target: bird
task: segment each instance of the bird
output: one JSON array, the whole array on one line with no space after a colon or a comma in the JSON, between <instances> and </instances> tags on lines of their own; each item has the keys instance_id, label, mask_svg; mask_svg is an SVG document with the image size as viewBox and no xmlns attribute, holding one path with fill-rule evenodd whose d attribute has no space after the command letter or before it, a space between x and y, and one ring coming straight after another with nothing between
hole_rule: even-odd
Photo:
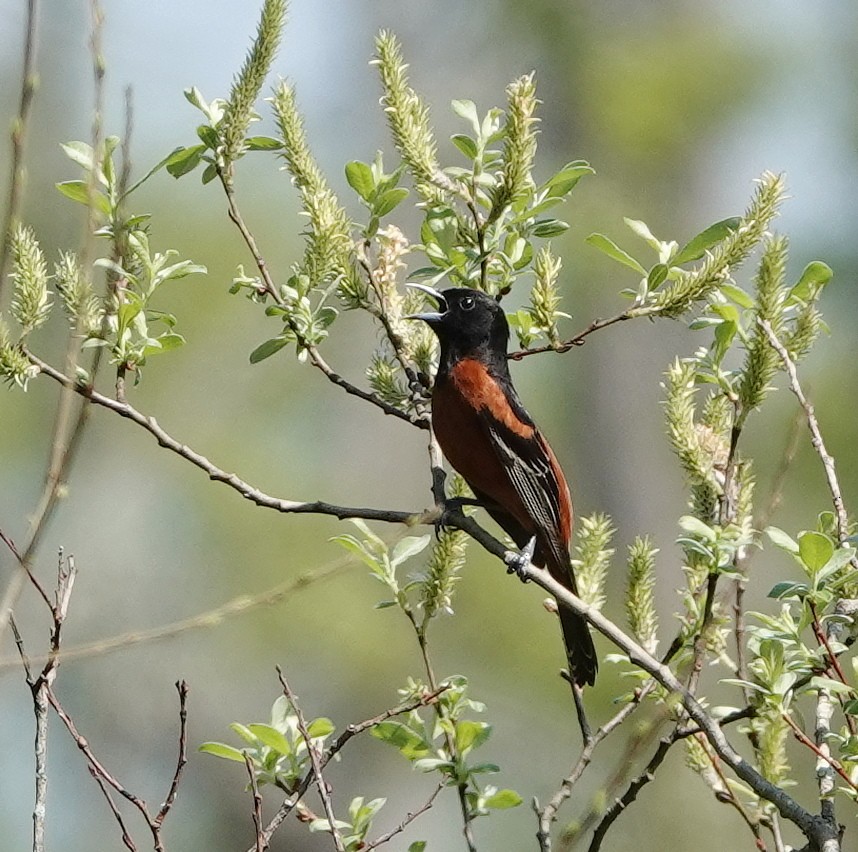
<instances>
[{"instance_id":1,"label":"bird","mask_svg":"<svg viewBox=\"0 0 858 852\"><path fill-rule=\"evenodd\" d=\"M578 594L569 550L573 524L573 506L568 485L555 454L522 403L512 383L507 355L510 326L498 301L482 291L457 286L440 291L423 284L408 283L437 301L437 310L412 314L407 318L426 322L440 341L440 356L431 396L431 426L446 460L466 481L478 502L522 550L522 560L548 569L552 577L570 591ZM586 620L564 606L557 607L568 660L570 679L580 687L594 684L599 661Z\"/></svg>"}]
</instances>

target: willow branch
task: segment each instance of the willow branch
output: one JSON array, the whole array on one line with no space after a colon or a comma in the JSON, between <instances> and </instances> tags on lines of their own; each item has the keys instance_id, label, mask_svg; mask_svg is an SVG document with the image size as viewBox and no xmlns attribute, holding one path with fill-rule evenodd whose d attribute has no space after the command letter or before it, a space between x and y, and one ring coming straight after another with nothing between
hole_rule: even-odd
<instances>
[{"instance_id":1,"label":"willow branch","mask_svg":"<svg viewBox=\"0 0 858 852\"><path fill-rule=\"evenodd\" d=\"M345 379L331 368L315 346L304 339L300 331L290 318L286 316L286 321L302 348L307 351L310 361L328 380L348 393L374 405L379 408L386 414L396 417L422 429L429 429L429 421L425 416L415 417L388 403L376 394L362 390ZM244 220L238 205L231 177L218 166L218 174L227 199L229 217L236 226L253 258L266 292L278 305L283 306L284 302L275 284L265 260L252 233Z\"/></svg>"},{"instance_id":2,"label":"willow branch","mask_svg":"<svg viewBox=\"0 0 858 852\"><path fill-rule=\"evenodd\" d=\"M361 507L345 507L321 501L293 501L273 497L252 486L236 475L223 470L204 456L178 441L162 428L153 417L144 414L126 402L121 402L99 393L90 387L77 384L64 374L28 351L28 359L39 368L42 373L64 386L69 387L93 404L107 409L141 427L155 438L160 446L176 454L205 472L211 480L223 483L254 504L283 513L307 513L331 515L340 519L357 518L410 525L431 520L426 513Z\"/></svg>"},{"instance_id":3,"label":"willow branch","mask_svg":"<svg viewBox=\"0 0 858 852\"><path fill-rule=\"evenodd\" d=\"M794 823L813 842L820 844L837 836L837 827L823 817L812 814L781 788L769 781L736 751L717 722L667 665L662 663L595 608L587 604L551 577L548 572L531 564L524 569L525 577L547 591L563 606L581 616L627 655L632 663L645 671L667 690L677 696L688 715L699 727L714 751L727 766L759 796L774 805L784 818ZM508 550L470 518L453 516L448 523L466 531L487 550L507 563L520 556Z\"/></svg>"}]
</instances>

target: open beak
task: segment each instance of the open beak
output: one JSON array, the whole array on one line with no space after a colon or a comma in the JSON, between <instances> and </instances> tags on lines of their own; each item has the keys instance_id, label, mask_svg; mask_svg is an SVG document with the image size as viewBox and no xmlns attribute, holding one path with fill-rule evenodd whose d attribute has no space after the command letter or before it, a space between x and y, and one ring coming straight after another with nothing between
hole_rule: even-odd
<instances>
[{"instance_id":1,"label":"open beak","mask_svg":"<svg viewBox=\"0 0 858 852\"><path fill-rule=\"evenodd\" d=\"M415 319L422 320L430 324L440 322L448 310L448 306L446 300L440 292L429 286L419 283L406 283L406 287L419 290L425 293L438 302L438 311L434 312L424 312L405 316L404 319Z\"/></svg>"}]
</instances>

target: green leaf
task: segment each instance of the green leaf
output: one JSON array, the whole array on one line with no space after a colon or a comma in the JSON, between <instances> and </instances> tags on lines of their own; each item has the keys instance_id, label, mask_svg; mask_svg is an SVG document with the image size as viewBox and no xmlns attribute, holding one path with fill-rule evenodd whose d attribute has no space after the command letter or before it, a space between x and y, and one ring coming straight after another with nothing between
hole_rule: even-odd
<instances>
[{"instance_id":1,"label":"green leaf","mask_svg":"<svg viewBox=\"0 0 858 852\"><path fill-rule=\"evenodd\" d=\"M87 182L77 180L57 183L56 187L62 194L71 199L86 206L90 205L90 195ZM110 215L111 210L110 203L106 196L99 191L93 190L91 194L91 200L94 208L105 215Z\"/></svg>"},{"instance_id":2,"label":"green leaf","mask_svg":"<svg viewBox=\"0 0 858 852\"><path fill-rule=\"evenodd\" d=\"M787 304L797 302L808 302L818 289L826 285L834 275L832 270L825 262L813 261L805 267L798 281L790 290L787 299Z\"/></svg>"},{"instance_id":3,"label":"green leaf","mask_svg":"<svg viewBox=\"0 0 858 852\"><path fill-rule=\"evenodd\" d=\"M722 284L719 289L721 293L741 307L747 309L752 309L756 306L753 298L745 291L739 287L731 284Z\"/></svg>"},{"instance_id":4,"label":"green leaf","mask_svg":"<svg viewBox=\"0 0 858 852\"><path fill-rule=\"evenodd\" d=\"M720 360L728 350L738 330L738 324L734 321L728 320L718 324L714 333L716 357Z\"/></svg>"},{"instance_id":5,"label":"green leaf","mask_svg":"<svg viewBox=\"0 0 858 852\"><path fill-rule=\"evenodd\" d=\"M834 545L830 538L824 534L812 531L805 531L798 536L799 555L801 560L811 573L815 574L827 563L834 553Z\"/></svg>"},{"instance_id":6,"label":"green leaf","mask_svg":"<svg viewBox=\"0 0 858 852\"><path fill-rule=\"evenodd\" d=\"M66 143L61 143L61 147L67 156L74 162L81 166L88 172L92 171L94 163L93 150L90 144L80 141L73 141ZM104 174L99 170L97 177L102 184L106 184L106 180Z\"/></svg>"},{"instance_id":7,"label":"green leaf","mask_svg":"<svg viewBox=\"0 0 858 852\"><path fill-rule=\"evenodd\" d=\"M218 148L221 142L220 137L215 129L208 125L201 125L197 127L197 134L206 147L214 151Z\"/></svg>"},{"instance_id":8,"label":"green leaf","mask_svg":"<svg viewBox=\"0 0 858 852\"><path fill-rule=\"evenodd\" d=\"M647 272L641 264L622 249L608 237L600 233L593 233L586 238L585 242L601 251L609 257L622 264L634 270L643 276L647 276Z\"/></svg>"},{"instance_id":9,"label":"green leaf","mask_svg":"<svg viewBox=\"0 0 858 852\"><path fill-rule=\"evenodd\" d=\"M243 763L245 762L244 753L238 749L222 743L216 742L204 742L199 747L199 751L232 761Z\"/></svg>"},{"instance_id":10,"label":"green leaf","mask_svg":"<svg viewBox=\"0 0 858 852\"><path fill-rule=\"evenodd\" d=\"M245 141L248 150L253 151L264 151L279 150L283 148L283 142L276 138L262 135L258 136L248 137Z\"/></svg>"},{"instance_id":11,"label":"green leaf","mask_svg":"<svg viewBox=\"0 0 858 852\"><path fill-rule=\"evenodd\" d=\"M773 543L780 548L796 556L799 556L799 547L798 543L782 530L774 526L770 526L766 528L765 532Z\"/></svg>"},{"instance_id":12,"label":"green leaf","mask_svg":"<svg viewBox=\"0 0 858 852\"><path fill-rule=\"evenodd\" d=\"M371 201L376 189L375 181L371 166L360 161L350 161L345 168L345 175L348 183L361 198L368 203Z\"/></svg>"},{"instance_id":13,"label":"green leaf","mask_svg":"<svg viewBox=\"0 0 858 852\"><path fill-rule=\"evenodd\" d=\"M404 538L397 542L393 549L391 556L391 565L395 567L423 551L428 545L432 536L428 534L420 537L409 536Z\"/></svg>"},{"instance_id":14,"label":"green leaf","mask_svg":"<svg viewBox=\"0 0 858 852\"><path fill-rule=\"evenodd\" d=\"M407 188L395 188L382 193L374 202L372 206L372 211L375 216L381 218L389 213L408 196L409 192Z\"/></svg>"},{"instance_id":15,"label":"green leaf","mask_svg":"<svg viewBox=\"0 0 858 852\"><path fill-rule=\"evenodd\" d=\"M546 198L560 198L569 194L582 177L589 174L595 174L595 170L585 161L575 161L566 165L556 173L543 185L543 189L548 189Z\"/></svg>"},{"instance_id":16,"label":"green leaf","mask_svg":"<svg viewBox=\"0 0 858 852\"><path fill-rule=\"evenodd\" d=\"M422 757L429 753L430 749L429 744L419 735L403 723L393 720L388 720L375 725L371 730L371 736L395 746L409 761Z\"/></svg>"},{"instance_id":17,"label":"green leaf","mask_svg":"<svg viewBox=\"0 0 858 852\"><path fill-rule=\"evenodd\" d=\"M806 584L788 581L783 581L775 584L769 592L767 597L779 600L792 597L803 599L809 592L809 588Z\"/></svg>"},{"instance_id":18,"label":"green leaf","mask_svg":"<svg viewBox=\"0 0 858 852\"><path fill-rule=\"evenodd\" d=\"M476 159L478 155L478 149L474 140L470 137L464 134L455 134L450 137L453 143L465 157L472 161Z\"/></svg>"},{"instance_id":19,"label":"green leaf","mask_svg":"<svg viewBox=\"0 0 858 852\"><path fill-rule=\"evenodd\" d=\"M290 338L284 335L282 335L266 341L256 348L250 355L250 363L255 364L260 362L270 357L289 344Z\"/></svg>"},{"instance_id":20,"label":"green leaf","mask_svg":"<svg viewBox=\"0 0 858 852\"><path fill-rule=\"evenodd\" d=\"M474 130L475 135L479 136L481 125L475 103L473 101L464 99L460 100L452 100L451 105L454 112L465 120L470 122Z\"/></svg>"},{"instance_id":21,"label":"green leaf","mask_svg":"<svg viewBox=\"0 0 858 852\"><path fill-rule=\"evenodd\" d=\"M662 263L658 263L651 268L647 277L648 286L650 291L657 289L667 278L669 269L667 265Z\"/></svg>"},{"instance_id":22,"label":"green leaf","mask_svg":"<svg viewBox=\"0 0 858 852\"><path fill-rule=\"evenodd\" d=\"M854 695L855 690L850 686L838 680L822 676L813 676L808 685L809 689L814 690L818 690L823 689L829 692L840 695Z\"/></svg>"},{"instance_id":23,"label":"green leaf","mask_svg":"<svg viewBox=\"0 0 858 852\"><path fill-rule=\"evenodd\" d=\"M555 219L545 219L537 222L533 232L534 236L542 238L549 238L565 232L569 228L569 224L561 220Z\"/></svg>"},{"instance_id":24,"label":"green leaf","mask_svg":"<svg viewBox=\"0 0 858 852\"><path fill-rule=\"evenodd\" d=\"M272 726L260 723L248 725L248 729L265 745L272 749L279 754L286 756L293 752L291 745L283 734Z\"/></svg>"},{"instance_id":25,"label":"green leaf","mask_svg":"<svg viewBox=\"0 0 858 852\"><path fill-rule=\"evenodd\" d=\"M202 182L204 185L209 183L217 177L217 169L214 163L209 163L202 175Z\"/></svg>"},{"instance_id":26,"label":"green leaf","mask_svg":"<svg viewBox=\"0 0 858 852\"><path fill-rule=\"evenodd\" d=\"M320 717L311 721L307 726L307 731L311 738L323 738L331 735L335 730L334 724L328 717Z\"/></svg>"},{"instance_id":27,"label":"green leaf","mask_svg":"<svg viewBox=\"0 0 858 852\"><path fill-rule=\"evenodd\" d=\"M685 515L680 518L678 522L681 529L690 534L707 541L714 541L716 533L710 526L693 516Z\"/></svg>"},{"instance_id":28,"label":"green leaf","mask_svg":"<svg viewBox=\"0 0 858 852\"><path fill-rule=\"evenodd\" d=\"M427 841L416 841L409 845L408 852L425 852L427 845Z\"/></svg>"},{"instance_id":29,"label":"green leaf","mask_svg":"<svg viewBox=\"0 0 858 852\"><path fill-rule=\"evenodd\" d=\"M703 256L705 252L721 241L738 228L741 222L740 217L731 217L715 223L694 237L674 255L670 262L674 267L697 260Z\"/></svg>"},{"instance_id":30,"label":"green leaf","mask_svg":"<svg viewBox=\"0 0 858 852\"><path fill-rule=\"evenodd\" d=\"M175 178L178 178L192 171L198 166L201 161L203 153L207 150L206 146L202 144L185 148L181 148L169 156L165 164L166 169L169 174Z\"/></svg>"},{"instance_id":31,"label":"green leaf","mask_svg":"<svg viewBox=\"0 0 858 852\"><path fill-rule=\"evenodd\" d=\"M516 791L509 789L504 789L498 791L484 800L483 805L488 808L495 809L507 809L516 807L522 804L522 798Z\"/></svg>"},{"instance_id":32,"label":"green leaf","mask_svg":"<svg viewBox=\"0 0 858 852\"><path fill-rule=\"evenodd\" d=\"M484 722L480 722L471 720L464 720L456 723L455 728L456 743L459 750L462 754L466 753L470 750L479 746L487 740L490 735L492 730L490 725Z\"/></svg>"}]
</instances>

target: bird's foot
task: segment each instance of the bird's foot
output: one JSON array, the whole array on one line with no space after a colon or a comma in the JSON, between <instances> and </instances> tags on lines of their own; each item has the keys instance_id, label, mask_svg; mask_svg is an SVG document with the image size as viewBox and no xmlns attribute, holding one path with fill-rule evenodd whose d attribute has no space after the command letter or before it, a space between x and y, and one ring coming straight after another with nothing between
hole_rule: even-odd
<instances>
[{"instance_id":1,"label":"bird's foot","mask_svg":"<svg viewBox=\"0 0 858 852\"><path fill-rule=\"evenodd\" d=\"M515 573L522 582L526 583L530 581L528 574L528 567L532 562L535 550L536 542L535 535L519 553L508 552L505 558L507 565L507 573L511 574Z\"/></svg>"},{"instance_id":2,"label":"bird's foot","mask_svg":"<svg viewBox=\"0 0 858 852\"><path fill-rule=\"evenodd\" d=\"M468 506L477 506L481 505L479 501L473 498L462 497L446 498L440 509L440 514L435 524L437 534L449 527L457 528L456 524L450 522L464 517L463 507Z\"/></svg>"}]
</instances>

